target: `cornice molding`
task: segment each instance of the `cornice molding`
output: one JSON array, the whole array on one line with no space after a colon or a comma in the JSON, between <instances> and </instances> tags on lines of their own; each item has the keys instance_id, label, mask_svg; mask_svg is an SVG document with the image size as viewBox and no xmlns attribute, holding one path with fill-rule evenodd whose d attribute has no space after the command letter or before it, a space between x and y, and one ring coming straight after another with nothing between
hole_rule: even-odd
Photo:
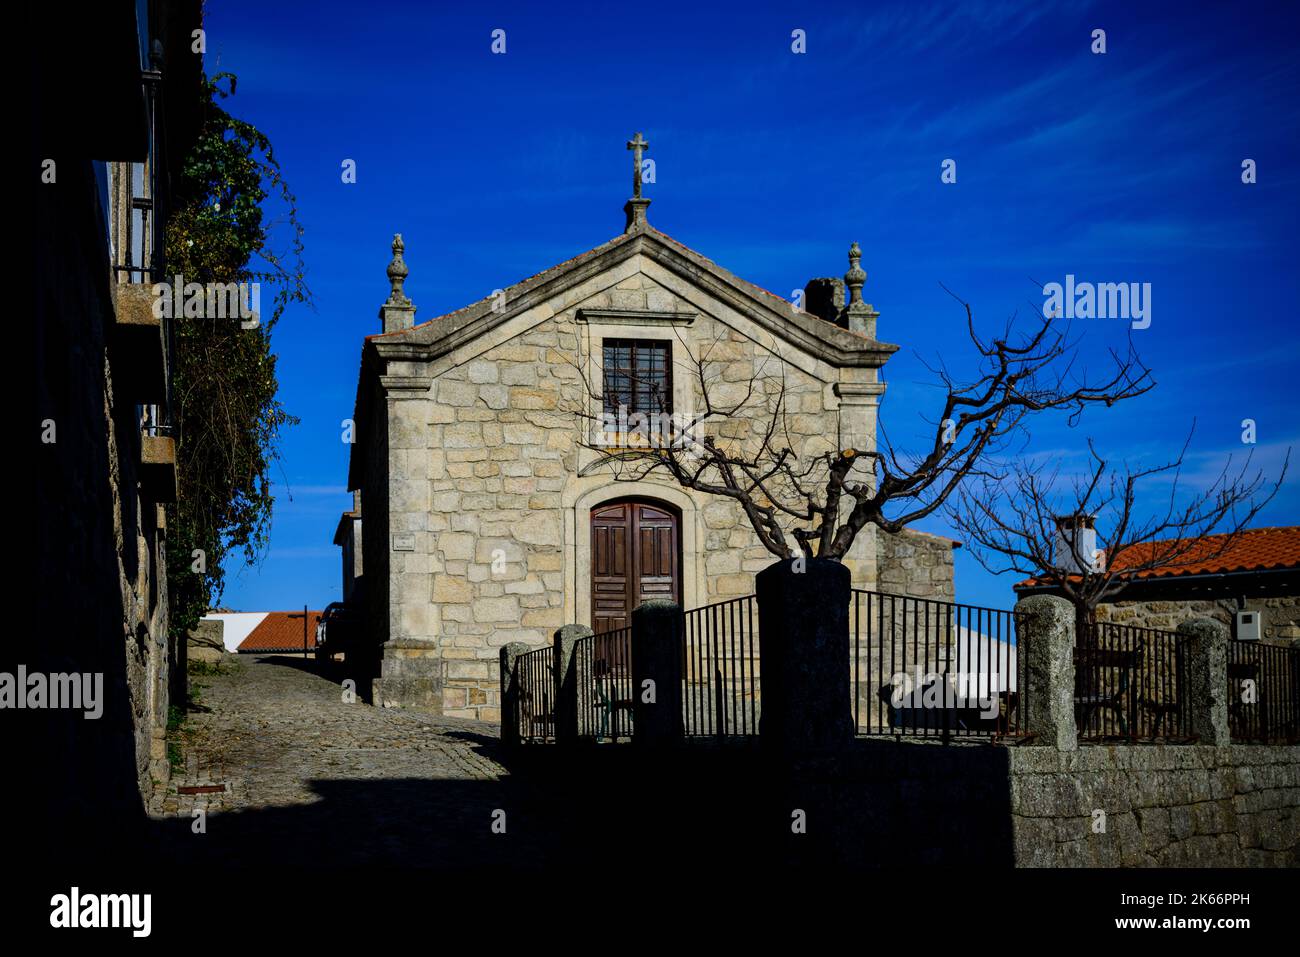
<instances>
[{"instance_id":1,"label":"cornice molding","mask_svg":"<svg viewBox=\"0 0 1300 957\"><path fill-rule=\"evenodd\" d=\"M698 312L671 312L648 310L624 309L594 309L580 308L576 315L576 322L583 324L630 325L677 325L690 326L698 317Z\"/></svg>"}]
</instances>

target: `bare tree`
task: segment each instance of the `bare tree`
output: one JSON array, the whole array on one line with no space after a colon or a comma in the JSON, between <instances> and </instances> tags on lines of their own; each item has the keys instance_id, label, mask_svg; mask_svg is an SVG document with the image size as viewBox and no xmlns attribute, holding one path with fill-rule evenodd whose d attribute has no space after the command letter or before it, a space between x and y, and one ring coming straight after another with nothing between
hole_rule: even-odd
<instances>
[{"instance_id":1,"label":"bare tree","mask_svg":"<svg viewBox=\"0 0 1300 957\"><path fill-rule=\"evenodd\" d=\"M619 436L581 443L599 454L596 466L610 466L618 477L632 482L661 471L684 487L731 499L740 506L764 547L780 559L808 556L842 561L860 530L871 524L893 534L936 511L968 476L981 473L985 462L1035 413L1062 411L1074 421L1088 405L1110 405L1146 392L1155 384L1129 344L1125 352L1110 351L1111 369L1097 382L1075 373L1076 343L1067 338L1070 330L1039 314L1031 332L1017 335L1012 317L1000 337L984 340L976 332L971 307L962 301L968 337L978 359L977 370L965 381L951 374L942 363L930 367L946 392L929 440L913 454L895 448L882 426L879 449L834 448L807 452L790 431L792 388L776 342L742 391L720 382L708 345L694 350L683 340L676 367L691 378L698 409L670 414L664 397L654 413L628 428L603 429ZM623 370L619 383L591 382L582 369L588 404L578 413L595 422L613 414L607 399L610 392L644 385L633 370ZM645 441L628 441L627 432Z\"/></svg>"},{"instance_id":2,"label":"bare tree","mask_svg":"<svg viewBox=\"0 0 1300 957\"><path fill-rule=\"evenodd\" d=\"M1285 476L1290 452L1275 483L1267 483L1262 472L1251 473L1251 455L1234 471L1230 457L1209 487L1183 495L1182 467L1192 435L1191 431L1175 459L1142 469L1110 464L1089 440L1090 465L1080 476L1064 477L1059 463L1016 461L998 474L987 474L975 488L964 487L946 507L950 519L983 568L994 573L1014 571L1051 586L1075 606L1078 635L1089 633L1095 621L1096 606L1145 574L1158 570L1173 571L1222 557L1278 491ZM1169 481L1168 492L1148 492L1146 486L1163 477Z\"/></svg>"}]
</instances>

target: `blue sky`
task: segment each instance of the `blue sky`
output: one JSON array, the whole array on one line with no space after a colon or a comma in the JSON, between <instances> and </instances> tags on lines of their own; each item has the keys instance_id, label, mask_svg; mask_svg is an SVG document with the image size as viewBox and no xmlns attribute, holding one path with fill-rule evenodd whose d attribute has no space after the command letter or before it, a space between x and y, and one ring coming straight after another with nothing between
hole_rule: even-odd
<instances>
[{"instance_id":1,"label":"blue sky","mask_svg":"<svg viewBox=\"0 0 1300 957\"><path fill-rule=\"evenodd\" d=\"M1113 458L1146 463L1175 455L1194 419L1197 427L1184 475L1193 486L1242 456L1241 420L1259 423L1254 463L1274 472L1300 435L1294 380L1300 368L1295 234L1300 182L1300 15L1293 4L884 3L590 4L480 3L455 11L433 3L281 3L209 0L207 70L236 72L239 92L226 106L267 133L299 202L314 309L290 309L275 331L283 402L303 422L284 437L271 548L258 567L230 566L224 605L240 611L323 605L339 596L339 556L330 541L339 512L350 504L340 421L351 414L362 336L377 331L392 233L403 232L418 322L460 307L619 234L631 175L625 140L643 130L657 164L650 223L747 279L786 297L812 277L843 274L849 242L860 242L881 338L903 347L887 366L883 421L900 446L923 435L936 395L925 361L940 356L959 372L970 357L962 314L941 283L971 303L984 332L1043 303L1036 282L1151 282L1152 324L1132 337L1159 384L1147 397L1086 415L1076 429L1055 418L1034 425L1032 452L1076 465L1091 437ZM958 600L1009 608L1013 576L992 577L958 551ZM1073 328L1090 369L1126 342L1125 322L1080 319ZM1292 476L1257 524L1295 524L1300 498ZM506 30L506 55L491 54L491 32ZM1241 162L1256 160L1258 183L1242 184ZM941 162L957 161L957 183L940 182ZM342 160L356 160L357 183L341 183ZM1093 29L1106 30L1106 54L1091 53ZM806 30L806 54L791 52L792 30ZM942 517L918 526L944 534Z\"/></svg>"}]
</instances>

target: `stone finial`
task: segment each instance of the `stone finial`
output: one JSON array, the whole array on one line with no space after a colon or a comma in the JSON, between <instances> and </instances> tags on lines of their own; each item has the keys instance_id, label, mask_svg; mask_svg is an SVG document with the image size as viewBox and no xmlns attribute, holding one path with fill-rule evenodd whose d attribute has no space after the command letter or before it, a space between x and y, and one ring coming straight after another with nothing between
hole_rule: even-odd
<instances>
[{"instance_id":1,"label":"stone finial","mask_svg":"<svg viewBox=\"0 0 1300 957\"><path fill-rule=\"evenodd\" d=\"M642 177L643 153L650 145L638 131L632 140L627 141L626 148L633 152L634 167L633 186L633 195L624 206L626 217L625 232L630 232L634 227L647 225L646 210L651 201L642 197Z\"/></svg>"},{"instance_id":2,"label":"stone finial","mask_svg":"<svg viewBox=\"0 0 1300 957\"><path fill-rule=\"evenodd\" d=\"M849 302L843 311L840 325L852 331L875 339L877 313L870 304L863 301L862 290L867 277L860 265L861 251L858 243L854 241L850 247L848 255L850 267L844 276L844 283L849 289Z\"/></svg>"},{"instance_id":3,"label":"stone finial","mask_svg":"<svg viewBox=\"0 0 1300 957\"><path fill-rule=\"evenodd\" d=\"M410 306L412 301L404 294L403 284L410 272L403 259L404 245L401 234L396 233L391 246L393 258L387 268L387 273L391 286L391 290L387 302L393 305Z\"/></svg>"},{"instance_id":4,"label":"stone finial","mask_svg":"<svg viewBox=\"0 0 1300 957\"><path fill-rule=\"evenodd\" d=\"M404 244L401 234L397 232L394 236L391 246L393 257L386 271L390 284L390 295L379 310L384 334L409 328L413 325L416 308L409 297L404 292L403 285L410 271L404 261Z\"/></svg>"},{"instance_id":5,"label":"stone finial","mask_svg":"<svg viewBox=\"0 0 1300 957\"><path fill-rule=\"evenodd\" d=\"M861 251L858 243L854 241L850 247L848 255L850 267L844 276L844 281L850 292L850 309L856 304L862 304L862 288L867 278L864 270L860 268Z\"/></svg>"}]
</instances>

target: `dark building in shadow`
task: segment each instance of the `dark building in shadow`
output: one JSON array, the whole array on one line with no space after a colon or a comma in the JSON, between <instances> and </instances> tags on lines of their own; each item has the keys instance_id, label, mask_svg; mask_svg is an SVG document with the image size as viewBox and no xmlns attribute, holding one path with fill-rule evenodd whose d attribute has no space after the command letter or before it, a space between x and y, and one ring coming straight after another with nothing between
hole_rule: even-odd
<instances>
[{"instance_id":1,"label":"dark building in shadow","mask_svg":"<svg viewBox=\"0 0 1300 957\"><path fill-rule=\"evenodd\" d=\"M30 834L36 841L93 840L129 834L140 821L152 778L167 777L165 734L169 704L185 687L168 631L166 505L177 498L174 432L172 428L171 321L154 316L152 286L166 275L163 237L172 185L200 128L202 57L195 32L201 28L201 2L107 0L85 5L46 4L34 11L30 40L36 47L29 147L34 210L34 320L28 323L32 354L20 358L35 365L34 467L25 471L24 510L36 547L22 557L19 597L34 619L23 640L7 643L2 671L103 676L99 718L71 708L14 710L4 716L39 759L36 792L26 795L56 826Z\"/></svg>"}]
</instances>

